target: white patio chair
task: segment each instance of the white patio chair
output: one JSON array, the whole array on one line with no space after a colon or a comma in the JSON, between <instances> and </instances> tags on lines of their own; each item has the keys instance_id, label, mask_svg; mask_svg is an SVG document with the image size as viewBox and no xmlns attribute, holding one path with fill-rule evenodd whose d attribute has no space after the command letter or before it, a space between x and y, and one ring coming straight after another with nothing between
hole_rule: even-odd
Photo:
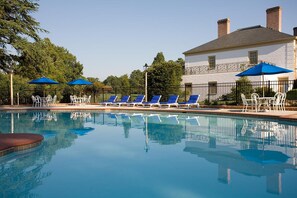
<instances>
[{"instance_id":1,"label":"white patio chair","mask_svg":"<svg viewBox=\"0 0 297 198\"><path fill-rule=\"evenodd\" d=\"M251 105L252 109L255 108L255 110L257 113L260 108L261 104L259 99L259 95L256 93L252 93L251 96Z\"/></svg>"},{"instance_id":2,"label":"white patio chair","mask_svg":"<svg viewBox=\"0 0 297 198\"><path fill-rule=\"evenodd\" d=\"M42 98L38 95L36 95L35 98L35 107L41 107L42 105Z\"/></svg>"},{"instance_id":3,"label":"white patio chair","mask_svg":"<svg viewBox=\"0 0 297 198\"><path fill-rule=\"evenodd\" d=\"M272 102L273 110L276 110L274 111L279 110L281 109L281 102L283 95L283 94L279 92L275 94L274 99Z\"/></svg>"},{"instance_id":4,"label":"white patio chair","mask_svg":"<svg viewBox=\"0 0 297 198\"><path fill-rule=\"evenodd\" d=\"M48 100L48 106L50 106L54 104L56 104L57 96L55 95L52 99Z\"/></svg>"},{"instance_id":5,"label":"white patio chair","mask_svg":"<svg viewBox=\"0 0 297 198\"><path fill-rule=\"evenodd\" d=\"M286 97L286 93L282 93L282 95L280 103L281 103L280 106L280 110L285 111L285 105Z\"/></svg>"},{"instance_id":6,"label":"white patio chair","mask_svg":"<svg viewBox=\"0 0 297 198\"><path fill-rule=\"evenodd\" d=\"M52 103L52 99L53 100L51 95L49 95L45 98L44 98L43 102L43 106L48 106Z\"/></svg>"},{"instance_id":7,"label":"white patio chair","mask_svg":"<svg viewBox=\"0 0 297 198\"><path fill-rule=\"evenodd\" d=\"M241 98L243 103L243 107L242 112L247 112L248 106L251 106L253 101L253 99L246 99L245 95L242 93L241 94Z\"/></svg>"},{"instance_id":8,"label":"white patio chair","mask_svg":"<svg viewBox=\"0 0 297 198\"><path fill-rule=\"evenodd\" d=\"M54 95L52 102L52 104L56 104L57 100L57 95Z\"/></svg>"},{"instance_id":9,"label":"white patio chair","mask_svg":"<svg viewBox=\"0 0 297 198\"><path fill-rule=\"evenodd\" d=\"M70 95L70 104L73 104L74 102L73 97L74 96Z\"/></svg>"},{"instance_id":10,"label":"white patio chair","mask_svg":"<svg viewBox=\"0 0 297 198\"><path fill-rule=\"evenodd\" d=\"M91 95L89 95L86 99L86 104L90 104L91 102Z\"/></svg>"},{"instance_id":11,"label":"white patio chair","mask_svg":"<svg viewBox=\"0 0 297 198\"><path fill-rule=\"evenodd\" d=\"M32 99L32 106L33 108L36 104L36 97L32 95L31 97Z\"/></svg>"},{"instance_id":12,"label":"white patio chair","mask_svg":"<svg viewBox=\"0 0 297 198\"><path fill-rule=\"evenodd\" d=\"M70 95L70 104L72 105L76 105L77 103L77 96L75 95Z\"/></svg>"}]
</instances>

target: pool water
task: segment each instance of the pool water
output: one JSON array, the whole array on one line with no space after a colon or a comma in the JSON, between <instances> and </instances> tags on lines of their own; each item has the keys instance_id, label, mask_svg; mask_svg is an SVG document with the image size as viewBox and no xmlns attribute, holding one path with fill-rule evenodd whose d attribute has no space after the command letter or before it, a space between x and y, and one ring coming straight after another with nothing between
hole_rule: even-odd
<instances>
[{"instance_id":1,"label":"pool water","mask_svg":"<svg viewBox=\"0 0 297 198\"><path fill-rule=\"evenodd\" d=\"M35 133L44 135L44 142L38 147L0 157L0 197L129 197L231 197L297 197L296 183L297 179L297 123L272 120L232 117L183 114L160 114L137 112L67 112L38 111L34 112L10 112L0 113L0 133Z\"/></svg>"}]
</instances>

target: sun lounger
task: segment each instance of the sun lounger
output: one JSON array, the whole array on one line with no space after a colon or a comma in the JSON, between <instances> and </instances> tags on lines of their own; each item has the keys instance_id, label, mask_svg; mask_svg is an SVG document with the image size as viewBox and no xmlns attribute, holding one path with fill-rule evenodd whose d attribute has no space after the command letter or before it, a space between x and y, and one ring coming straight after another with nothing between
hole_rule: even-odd
<instances>
[{"instance_id":1,"label":"sun lounger","mask_svg":"<svg viewBox=\"0 0 297 198\"><path fill-rule=\"evenodd\" d=\"M116 101L117 97L118 96L113 95L111 96L110 97L107 101L99 103L99 105L107 106L108 105L112 104Z\"/></svg>"},{"instance_id":2,"label":"sun lounger","mask_svg":"<svg viewBox=\"0 0 297 198\"><path fill-rule=\"evenodd\" d=\"M161 98L161 95L154 95L151 100L152 101L146 102L141 103L143 104L139 104L139 106L147 107L158 106L159 106L160 103L159 102Z\"/></svg>"},{"instance_id":3,"label":"sun lounger","mask_svg":"<svg viewBox=\"0 0 297 198\"><path fill-rule=\"evenodd\" d=\"M178 107L178 103L177 103L179 96L180 95L171 95L168 100L167 102L160 102L159 108L160 107L165 107L169 108L173 106Z\"/></svg>"},{"instance_id":4,"label":"sun lounger","mask_svg":"<svg viewBox=\"0 0 297 198\"><path fill-rule=\"evenodd\" d=\"M179 103L178 106L180 108L184 108L182 107L189 108L193 106L197 106L195 107L199 108L199 104L198 102L200 95L191 95L188 101L186 102Z\"/></svg>"},{"instance_id":5,"label":"sun lounger","mask_svg":"<svg viewBox=\"0 0 297 198\"><path fill-rule=\"evenodd\" d=\"M142 104L143 101L145 97L144 95L138 95L135 99L135 100L131 102L127 102L126 104L127 106L131 106L134 107L136 105Z\"/></svg>"},{"instance_id":6,"label":"sun lounger","mask_svg":"<svg viewBox=\"0 0 297 198\"><path fill-rule=\"evenodd\" d=\"M116 102L115 101L112 105L116 106L120 106L119 107L124 104L125 104L129 101L130 97L129 95L126 95L122 97L120 101Z\"/></svg>"}]
</instances>

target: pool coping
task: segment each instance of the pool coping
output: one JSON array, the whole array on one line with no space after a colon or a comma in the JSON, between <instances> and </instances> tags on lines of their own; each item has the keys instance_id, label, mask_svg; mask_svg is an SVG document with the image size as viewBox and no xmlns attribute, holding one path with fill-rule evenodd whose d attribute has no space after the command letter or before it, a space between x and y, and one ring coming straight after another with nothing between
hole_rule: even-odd
<instances>
[{"instance_id":1,"label":"pool coping","mask_svg":"<svg viewBox=\"0 0 297 198\"><path fill-rule=\"evenodd\" d=\"M152 108L144 107L131 107L123 106L119 107L111 106L87 105L77 106L60 104L55 106L43 107L17 106L0 106L0 111L32 111L36 110L59 111L108 111L140 111L157 112L180 113L202 114L219 115L232 116L249 117L260 118L279 119L289 121L297 121L297 111L273 111L256 112L250 111L246 112L242 112L242 110L238 108L225 108L227 107L221 108L204 108L206 107L198 108L185 109L177 108L168 108L150 107Z\"/></svg>"}]
</instances>

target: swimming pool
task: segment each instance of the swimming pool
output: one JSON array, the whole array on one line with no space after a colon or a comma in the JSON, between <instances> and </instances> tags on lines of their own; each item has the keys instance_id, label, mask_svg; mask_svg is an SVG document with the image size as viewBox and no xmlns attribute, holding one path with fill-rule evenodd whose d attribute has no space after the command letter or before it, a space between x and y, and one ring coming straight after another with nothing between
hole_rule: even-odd
<instances>
[{"instance_id":1,"label":"swimming pool","mask_svg":"<svg viewBox=\"0 0 297 198\"><path fill-rule=\"evenodd\" d=\"M37 112L6 112L0 113L0 133L36 133L41 134L46 138L40 146L33 149L7 155L0 158L0 197L174 197L297 197L296 183L297 179L297 149L296 145L297 127L295 123L272 120L200 115L132 112L128 113L118 112L88 112L82 111L72 112L35 111Z\"/></svg>"}]
</instances>

